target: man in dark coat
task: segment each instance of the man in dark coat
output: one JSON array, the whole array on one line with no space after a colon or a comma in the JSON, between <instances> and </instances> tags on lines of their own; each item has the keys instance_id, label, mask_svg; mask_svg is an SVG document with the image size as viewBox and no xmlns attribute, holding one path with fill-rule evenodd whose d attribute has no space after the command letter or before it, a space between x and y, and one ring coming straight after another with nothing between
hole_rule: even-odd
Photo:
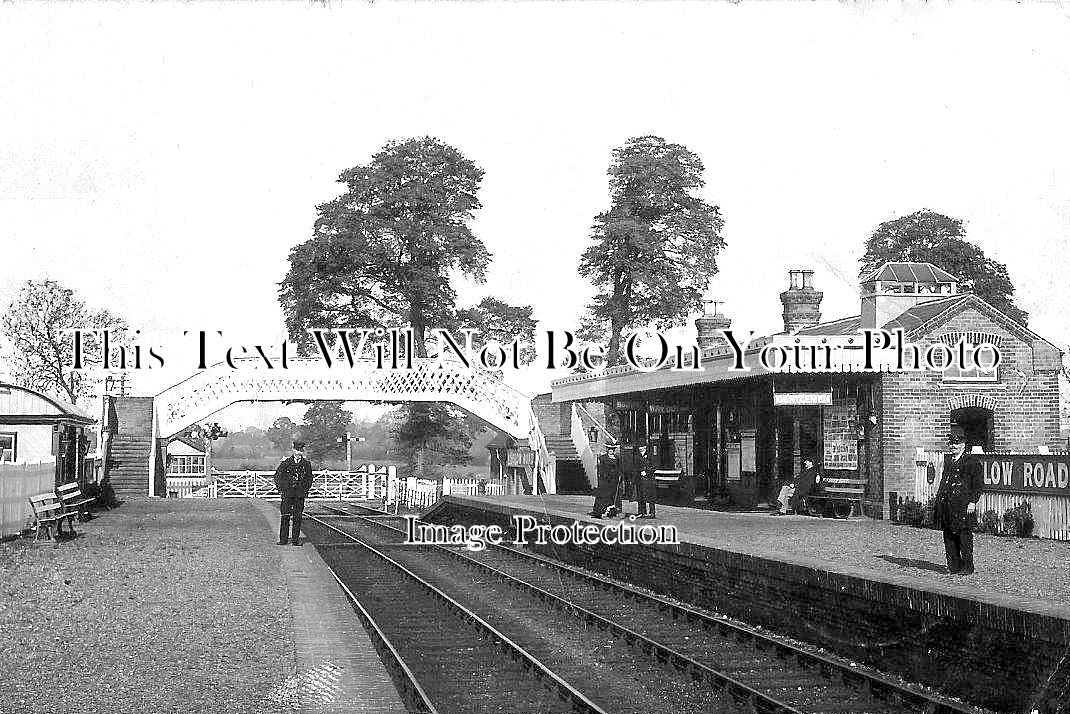
<instances>
[{"instance_id":1,"label":"man in dark coat","mask_svg":"<svg viewBox=\"0 0 1070 714\"><path fill-rule=\"evenodd\" d=\"M792 508L798 513L803 511L804 499L810 494L819 489L822 481L821 473L816 467L813 458L805 458L803 461L803 468L798 477L795 492L792 501Z\"/></svg>"},{"instance_id":2,"label":"man in dark coat","mask_svg":"<svg viewBox=\"0 0 1070 714\"><path fill-rule=\"evenodd\" d=\"M313 476L311 466L304 454L305 442L296 439L293 443L293 453L279 464L273 479L281 497L280 508L281 516L278 545L286 545L288 534L292 545L300 545L300 529L305 500L312 486Z\"/></svg>"},{"instance_id":3,"label":"man in dark coat","mask_svg":"<svg viewBox=\"0 0 1070 714\"><path fill-rule=\"evenodd\" d=\"M599 456L597 463L597 475L598 481L595 492L595 501L590 515L597 518L609 518L620 514L622 506L622 499L620 478L621 474L617 451L617 444L607 444L605 453Z\"/></svg>"},{"instance_id":4,"label":"man in dark coat","mask_svg":"<svg viewBox=\"0 0 1070 714\"><path fill-rule=\"evenodd\" d=\"M653 465L647 457L647 445L639 446L639 457L637 465L638 469L636 485L637 501L637 511L636 518L656 518L656 483Z\"/></svg>"},{"instance_id":5,"label":"man in dark coat","mask_svg":"<svg viewBox=\"0 0 1070 714\"><path fill-rule=\"evenodd\" d=\"M970 457L964 435L954 431L950 437L952 452L950 460L946 462L940 485L934 500L934 523L943 531L948 573L968 575L974 573L972 528L977 524L976 510L983 486L982 465L975 459Z\"/></svg>"}]
</instances>

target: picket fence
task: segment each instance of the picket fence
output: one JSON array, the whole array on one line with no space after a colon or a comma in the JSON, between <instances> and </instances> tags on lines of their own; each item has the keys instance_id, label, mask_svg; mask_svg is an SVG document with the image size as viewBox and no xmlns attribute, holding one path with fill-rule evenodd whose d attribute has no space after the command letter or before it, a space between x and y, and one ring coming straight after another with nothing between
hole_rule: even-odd
<instances>
[{"instance_id":1,"label":"picket fence","mask_svg":"<svg viewBox=\"0 0 1070 714\"><path fill-rule=\"evenodd\" d=\"M41 463L0 464L0 538L17 534L29 526L33 518L28 500L30 496L55 490L56 468L55 462L39 462Z\"/></svg>"},{"instance_id":2,"label":"picket fence","mask_svg":"<svg viewBox=\"0 0 1070 714\"><path fill-rule=\"evenodd\" d=\"M390 509L396 511L401 507L411 510L423 510L431 507L445 495L505 495L508 489L504 481L473 478L444 477L441 481L411 477L398 479L394 466L366 464L353 471L324 471L314 472L313 486L308 497L316 499L353 500L380 500ZM274 473L266 471L215 472L211 477L167 477L167 492L169 497L194 498L280 498L273 479Z\"/></svg>"}]
</instances>

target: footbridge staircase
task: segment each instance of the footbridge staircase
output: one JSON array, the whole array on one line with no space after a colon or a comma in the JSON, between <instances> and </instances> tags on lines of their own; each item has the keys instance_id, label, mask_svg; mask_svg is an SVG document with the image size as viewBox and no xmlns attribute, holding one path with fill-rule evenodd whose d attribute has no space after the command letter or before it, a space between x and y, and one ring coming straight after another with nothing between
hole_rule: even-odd
<instances>
[{"instance_id":1,"label":"footbridge staircase","mask_svg":"<svg viewBox=\"0 0 1070 714\"><path fill-rule=\"evenodd\" d=\"M121 494L116 477L121 476L123 492L136 485L138 475L143 481L137 493L163 496L165 448L168 438L237 402L301 402L321 400L363 401L392 403L439 402L455 405L517 441L517 447L530 450L527 479L536 493L556 493L553 461L532 408L530 397L502 382L493 373L469 367L459 360L414 357L411 369L379 369L373 360L355 360L353 365L336 363L330 367L319 359L289 359L286 364L258 359L238 359L206 368L152 397L115 399L116 412L135 411L142 417L125 428L121 421L112 437L113 450L121 445L123 471L112 471L113 484ZM143 466L132 471L129 467L138 460Z\"/></svg>"}]
</instances>

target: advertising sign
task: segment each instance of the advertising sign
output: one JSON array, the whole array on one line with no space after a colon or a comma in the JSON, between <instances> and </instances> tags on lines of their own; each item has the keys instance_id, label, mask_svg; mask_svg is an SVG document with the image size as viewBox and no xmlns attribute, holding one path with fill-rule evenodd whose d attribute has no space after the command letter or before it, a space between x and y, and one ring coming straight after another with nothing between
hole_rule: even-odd
<instances>
[{"instance_id":1,"label":"advertising sign","mask_svg":"<svg viewBox=\"0 0 1070 714\"><path fill-rule=\"evenodd\" d=\"M1034 494L1070 496L1070 455L1034 455L986 454L976 456L981 462L983 469L983 491L988 492L1004 492L1024 494Z\"/></svg>"},{"instance_id":2,"label":"advertising sign","mask_svg":"<svg viewBox=\"0 0 1070 714\"><path fill-rule=\"evenodd\" d=\"M511 448L507 450L506 461L506 466L511 467L534 467L534 453L530 448L524 447L520 448Z\"/></svg>"}]
</instances>

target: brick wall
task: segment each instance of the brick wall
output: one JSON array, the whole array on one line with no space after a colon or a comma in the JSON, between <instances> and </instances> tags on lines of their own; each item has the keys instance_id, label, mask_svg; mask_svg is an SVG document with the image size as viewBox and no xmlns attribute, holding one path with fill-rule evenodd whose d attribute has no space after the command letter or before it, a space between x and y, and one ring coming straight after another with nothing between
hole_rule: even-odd
<instances>
[{"instance_id":1,"label":"brick wall","mask_svg":"<svg viewBox=\"0 0 1070 714\"><path fill-rule=\"evenodd\" d=\"M1053 711L1055 692L1069 683L1070 661L1062 661L1070 646L1070 619L1065 614L1067 608L1038 603L1034 610L1019 609L1020 600L991 596L985 601L963 598L958 593L920 590L890 578L879 581L852 574L824 570L819 563L802 558L773 560L691 543L674 546L577 547L547 546L544 555L608 575L821 647L843 656L936 688L971 703L1003 711ZM509 513L521 511L505 504L489 504L480 511L449 498L427 517L435 523L498 524L509 529ZM551 515L539 517L543 522L570 524L572 519Z\"/></svg>"},{"instance_id":2,"label":"brick wall","mask_svg":"<svg viewBox=\"0 0 1070 714\"><path fill-rule=\"evenodd\" d=\"M118 433L131 436L149 436L152 432L152 419L153 397L115 397L114 406Z\"/></svg>"},{"instance_id":3,"label":"brick wall","mask_svg":"<svg viewBox=\"0 0 1070 714\"><path fill-rule=\"evenodd\" d=\"M544 435L569 435L571 431L571 402L557 403L551 402L551 393L537 395L532 401L532 406L540 427Z\"/></svg>"},{"instance_id":4,"label":"brick wall","mask_svg":"<svg viewBox=\"0 0 1070 714\"><path fill-rule=\"evenodd\" d=\"M952 409L961 406L981 406L993 410L994 451L1035 453L1040 446L1059 446L1058 383L1051 348L1041 341L1027 342L978 311L971 309L957 315L924 338L913 339L923 349L950 332L980 331L998 336L1002 363L999 369L999 381L994 383L956 383L944 381L942 373L934 371L885 373L881 375L882 408L878 413L880 420L884 510L887 517L887 494L893 491L902 495L914 492L916 449L937 450L946 448Z\"/></svg>"}]
</instances>

